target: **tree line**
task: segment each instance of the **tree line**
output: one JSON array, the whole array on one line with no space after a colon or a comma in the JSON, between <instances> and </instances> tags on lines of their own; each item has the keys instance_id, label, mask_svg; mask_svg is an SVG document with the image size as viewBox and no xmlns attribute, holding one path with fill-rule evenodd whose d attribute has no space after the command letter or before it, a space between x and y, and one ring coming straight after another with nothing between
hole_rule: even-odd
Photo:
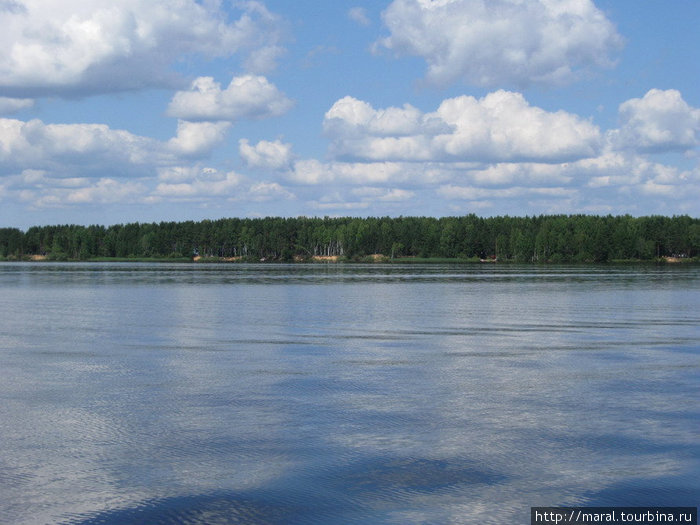
<instances>
[{"instance_id":1,"label":"tree line","mask_svg":"<svg viewBox=\"0 0 700 525\"><path fill-rule=\"evenodd\" d=\"M311 259L315 256L336 256L357 260L372 254L382 254L388 258L412 257L431 258L493 259L517 262L603 262L613 260L650 260L666 257L694 258L700 256L700 219L683 216L645 216L544 215L528 217L505 216L485 218L472 215L439 218L425 217L314 218L306 217L288 218L272 217L256 219L232 218L216 220L81 226L75 225L36 226L23 231L16 228L0 228L0 259L20 260L36 254L55 260L88 260L96 258L174 258L209 257L283 261Z\"/></svg>"}]
</instances>

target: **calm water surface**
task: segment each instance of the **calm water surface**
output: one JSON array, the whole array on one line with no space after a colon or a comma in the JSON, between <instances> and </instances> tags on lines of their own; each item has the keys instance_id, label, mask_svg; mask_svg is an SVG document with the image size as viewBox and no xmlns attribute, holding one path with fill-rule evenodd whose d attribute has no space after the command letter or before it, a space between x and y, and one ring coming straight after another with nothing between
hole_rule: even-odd
<instances>
[{"instance_id":1,"label":"calm water surface","mask_svg":"<svg viewBox=\"0 0 700 525\"><path fill-rule=\"evenodd\" d=\"M529 524L529 506L700 505L700 267L556 267L401 265L6 264L0 268L0 524L215 524L238 523L301 524L389 523Z\"/></svg>"}]
</instances>

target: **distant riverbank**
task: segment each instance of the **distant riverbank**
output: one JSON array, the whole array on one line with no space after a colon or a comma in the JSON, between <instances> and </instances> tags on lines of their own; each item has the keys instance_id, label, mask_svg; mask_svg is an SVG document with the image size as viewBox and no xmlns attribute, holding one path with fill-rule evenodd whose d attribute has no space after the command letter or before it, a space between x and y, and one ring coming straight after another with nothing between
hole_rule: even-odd
<instances>
[{"instance_id":1,"label":"distant riverbank","mask_svg":"<svg viewBox=\"0 0 700 525\"><path fill-rule=\"evenodd\" d=\"M409 259L414 262L599 263L621 261L682 262L700 257L700 219L687 216L662 217L560 215L529 217L481 217L469 215L457 217L280 218L246 219L234 218L195 222L134 223L105 226L58 225L33 227L24 232L16 228L0 228L0 258L7 260L38 259L44 257L48 260L109 260L225 262L388 262Z\"/></svg>"},{"instance_id":2,"label":"distant riverbank","mask_svg":"<svg viewBox=\"0 0 700 525\"><path fill-rule=\"evenodd\" d=\"M298 257L284 261L266 258L201 256L187 257L95 257L87 259L57 258L45 255L32 255L0 257L0 262L23 262L40 263L45 262L122 263L174 263L211 264L253 264L257 263L274 264L404 264L496 264L505 265L518 264L541 265L570 265L570 262L552 261L522 262L523 261L471 258L419 257L410 256L393 258L380 254L374 254L367 256L326 256ZM700 258L661 257L649 260L637 259L613 259L604 262L610 264L700 264ZM575 264L602 264L595 261L579 261Z\"/></svg>"}]
</instances>

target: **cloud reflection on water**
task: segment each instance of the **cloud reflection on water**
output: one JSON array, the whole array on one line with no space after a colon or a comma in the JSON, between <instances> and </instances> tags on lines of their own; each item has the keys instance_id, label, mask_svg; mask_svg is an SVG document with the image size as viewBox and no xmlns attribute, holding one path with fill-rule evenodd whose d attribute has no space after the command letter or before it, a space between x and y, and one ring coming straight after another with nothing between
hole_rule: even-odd
<instances>
[{"instance_id":1,"label":"cloud reflection on water","mask_svg":"<svg viewBox=\"0 0 700 525\"><path fill-rule=\"evenodd\" d=\"M8 312L2 359L2 426L1 501L2 521L15 524L61 519L111 524L126 516L164 516L174 523L197 523L205 515L258 516L272 523L373 521L391 523L409 522L496 523L527 516L533 504L581 505L634 482L638 493L661 485L686 485L697 496L698 440L689 421L696 412L698 355L683 350L698 342L697 296L642 276L591 288L588 281L535 275L493 280L465 272L465 278L400 279L400 270L388 269L385 282L375 266L363 270L367 276L346 283L342 271L315 281L302 274L287 281L261 267L254 281L237 281L228 268L195 273L186 268L160 270L154 284L138 272L103 278L90 287L68 280L4 289L3 310ZM20 295L38 292L55 308L34 313ZM29 328L39 318L48 329L39 335ZM685 286L697 287L697 276L691 276Z\"/></svg>"}]
</instances>

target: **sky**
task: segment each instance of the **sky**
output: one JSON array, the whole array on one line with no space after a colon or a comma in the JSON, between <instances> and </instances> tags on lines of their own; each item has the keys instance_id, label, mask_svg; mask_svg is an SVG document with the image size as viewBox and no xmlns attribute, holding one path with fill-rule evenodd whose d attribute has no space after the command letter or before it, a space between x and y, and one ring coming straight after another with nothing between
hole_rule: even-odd
<instances>
[{"instance_id":1,"label":"sky","mask_svg":"<svg viewBox=\"0 0 700 525\"><path fill-rule=\"evenodd\" d=\"M371 0L265 0L0 0L0 226L21 228L49 224L105 224L277 216L449 216L473 213L481 216L559 214L700 215L700 31L700 3L696 0Z\"/></svg>"}]
</instances>

